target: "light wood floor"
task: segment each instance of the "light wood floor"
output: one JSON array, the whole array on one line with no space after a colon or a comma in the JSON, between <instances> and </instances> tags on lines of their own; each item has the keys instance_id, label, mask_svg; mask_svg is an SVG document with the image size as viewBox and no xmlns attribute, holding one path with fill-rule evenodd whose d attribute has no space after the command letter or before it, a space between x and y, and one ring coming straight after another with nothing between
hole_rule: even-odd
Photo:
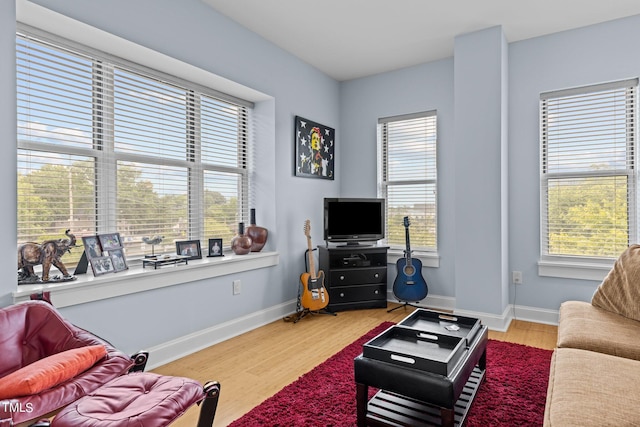
<instances>
[{"instance_id":1,"label":"light wood floor","mask_svg":"<svg viewBox=\"0 0 640 427\"><path fill-rule=\"evenodd\" d=\"M411 313L411 307L389 313L384 309L359 310L340 312L337 316L319 315L308 316L295 324L283 321L277 321L155 369L154 372L166 375L182 376L197 379L203 383L209 380L219 381L221 385L221 394L214 426L226 426L281 389L382 322L387 321L398 322ZM557 327L513 320L508 331L503 333L490 331L489 338L549 349L553 349L557 339ZM192 427L196 425L199 407L194 406L182 417L174 423L171 427Z\"/></svg>"}]
</instances>

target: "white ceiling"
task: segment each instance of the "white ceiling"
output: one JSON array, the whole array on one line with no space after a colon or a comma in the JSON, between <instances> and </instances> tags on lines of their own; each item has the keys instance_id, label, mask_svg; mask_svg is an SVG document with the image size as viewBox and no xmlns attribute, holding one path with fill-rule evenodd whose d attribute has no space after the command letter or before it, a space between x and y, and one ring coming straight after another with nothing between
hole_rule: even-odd
<instances>
[{"instance_id":1,"label":"white ceiling","mask_svg":"<svg viewBox=\"0 0 640 427\"><path fill-rule=\"evenodd\" d=\"M201 0L216 10L336 79L342 81L392 70L452 56L455 36L501 24L508 42L512 42L637 14L640 14L640 0Z\"/></svg>"}]
</instances>

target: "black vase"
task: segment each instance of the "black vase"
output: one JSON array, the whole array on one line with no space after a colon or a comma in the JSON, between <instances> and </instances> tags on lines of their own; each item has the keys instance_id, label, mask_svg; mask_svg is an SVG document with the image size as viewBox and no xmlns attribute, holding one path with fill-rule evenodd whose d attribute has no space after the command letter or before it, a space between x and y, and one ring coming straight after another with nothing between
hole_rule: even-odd
<instances>
[{"instance_id":1,"label":"black vase","mask_svg":"<svg viewBox=\"0 0 640 427\"><path fill-rule=\"evenodd\" d=\"M256 220L255 209L251 209L250 212L251 220L250 224L246 229L246 235L250 237L252 241L251 252L259 252L263 248L267 241L268 235L268 231L266 228L262 227L256 225Z\"/></svg>"}]
</instances>

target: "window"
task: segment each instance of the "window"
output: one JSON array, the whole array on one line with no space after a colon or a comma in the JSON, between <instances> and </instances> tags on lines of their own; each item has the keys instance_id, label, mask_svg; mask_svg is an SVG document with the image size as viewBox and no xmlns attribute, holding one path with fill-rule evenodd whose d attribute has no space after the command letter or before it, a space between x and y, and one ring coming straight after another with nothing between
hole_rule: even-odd
<instances>
[{"instance_id":1,"label":"window","mask_svg":"<svg viewBox=\"0 0 640 427\"><path fill-rule=\"evenodd\" d=\"M21 28L16 38L18 113L18 243L64 237L64 231L69 228L77 237L119 231L130 258L151 252L140 239L146 236L164 236L164 247L155 249L174 253L175 241L219 237L228 243L237 231L237 223L247 218L248 194L248 151L250 103L221 94L207 88L47 35ZM80 258L81 250L64 258L66 265Z\"/></svg>"},{"instance_id":2,"label":"window","mask_svg":"<svg viewBox=\"0 0 640 427\"><path fill-rule=\"evenodd\" d=\"M412 249L427 252L437 252L437 164L436 157L437 135L437 117L434 111L378 119L378 137L380 152L380 195L386 199L386 218L387 242L392 248L405 249L405 231L403 219L407 215L410 219L410 236Z\"/></svg>"},{"instance_id":3,"label":"window","mask_svg":"<svg viewBox=\"0 0 640 427\"><path fill-rule=\"evenodd\" d=\"M623 81L541 94L540 110L541 139L541 248L543 257L557 257L616 258L633 241L637 241L637 219L636 215L637 191L636 163L635 158L636 96L638 80Z\"/></svg>"}]
</instances>

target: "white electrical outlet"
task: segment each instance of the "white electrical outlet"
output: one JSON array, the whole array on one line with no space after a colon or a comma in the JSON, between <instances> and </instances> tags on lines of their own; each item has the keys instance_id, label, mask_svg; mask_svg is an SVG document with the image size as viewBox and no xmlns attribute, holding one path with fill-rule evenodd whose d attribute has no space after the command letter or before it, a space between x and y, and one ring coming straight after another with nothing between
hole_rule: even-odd
<instances>
[{"instance_id":1,"label":"white electrical outlet","mask_svg":"<svg viewBox=\"0 0 640 427\"><path fill-rule=\"evenodd\" d=\"M234 280L233 283L233 295L237 295L241 293L241 280Z\"/></svg>"},{"instance_id":2,"label":"white electrical outlet","mask_svg":"<svg viewBox=\"0 0 640 427\"><path fill-rule=\"evenodd\" d=\"M513 271L512 274L512 283L518 285L523 283L522 271Z\"/></svg>"}]
</instances>

